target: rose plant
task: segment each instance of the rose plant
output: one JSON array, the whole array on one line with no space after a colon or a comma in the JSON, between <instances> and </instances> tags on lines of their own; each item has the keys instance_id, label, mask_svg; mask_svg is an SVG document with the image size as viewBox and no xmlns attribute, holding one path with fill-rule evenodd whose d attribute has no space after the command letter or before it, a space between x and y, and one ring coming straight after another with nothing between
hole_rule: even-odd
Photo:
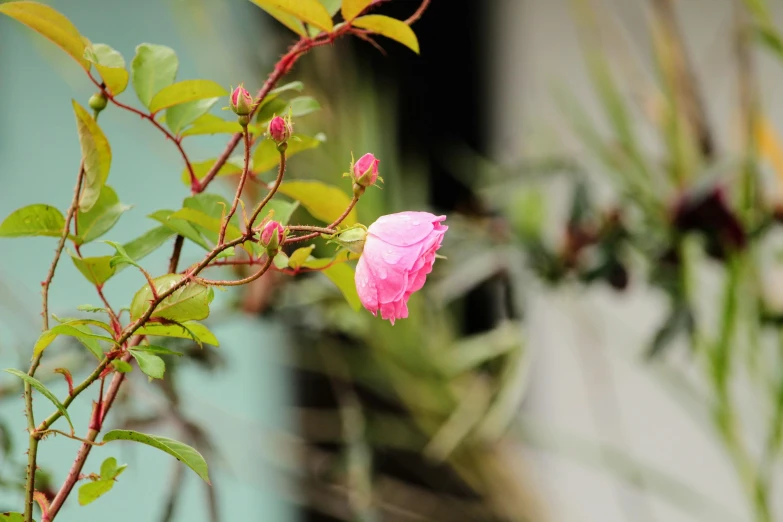
<instances>
[{"instance_id":1,"label":"rose plant","mask_svg":"<svg viewBox=\"0 0 783 522\"><path fill-rule=\"evenodd\" d=\"M64 15L39 2L15 1L0 4L0 11L55 43L80 66L97 90L85 107L73 101L82 156L71 203L65 212L44 203L16 209L0 225L0 237L50 236L57 239L54 257L42 285L42 333L33 347L29 370L5 370L23 381L28 437L25 502L18 513L0 514L0 520L32 522L37 504L42 522L53 522L79 481L79 504L88 504L111 490L124 467L111 457L101 463L99 474L83 472L92 448L120 440L141 442L174 456L209 483L208 463L195 449L173 439L129 430L110 430L98 440L127 373L136 367L152 379L163 379L166 367L162 356L173 352L155 344L158 337L190 338L200 345L218 345L218 340L201 321L209 317L213 288L250 284L270 270L296 274L303 270L324 272L348 299L391 321L407 317L407 299L426 282L447 227L441 223L446 217L411 211L382 217L367 228L357 222L355 208L364 191L377 183L379 160L369 153L350 165L351 197L338 188L316 181L286 181L286 161L295 154L318 145L319 139L294 133L292 120L305 115L313 104L296 102L287 96L304 88L299 81L277 86L303 54L347 36L356 36L377 45L377 36L387 37L419 52L418 41L410 26L422 16L430 1L424 0L406 21L369 13L378 2L362 0L323 3L318 0L252 0L300 37L280 59L254 97L241 84L230 92L215 82L195 79L175 81L178 60L172 48L140 43L128 69L121 54L106 44L89 42ZM125 245L102 239L129 208L107 183L112 163L111 143L97 122L103 110L121 110L145 120L179 151L184 169L182 178L191 191L178 210L163 209L149 215L158 225ZM35 376L48 347L61 335L77 339L96 358L95 368L78 384L67 368L58 369L68 382L68 396L60 399ZM71 262L94 288L102 306L79 305L90 317L61 319L49 314L49 290L67 245ZM54 494L48 495L36 486L38 445L53 434L80 442L70 471ZM119 308L105 297L103 289L115 274L131 266L145 281L126 307ZM208 134L230 134L226 147L217 158L194 162L186 150L187 137ZM70 405L89 390L96 392L87 431L78 434L69 414ZM172 251L167 274L154 275L141 264L143 257L171 242ZM272 169L278 173L260 202L247 201L243 194L247 182ZM257 266L251 276L233 280L209 279L205 273L210 268L229 265ZM229 201L208 190L217 176L238 175L237 191ZM339 245L332 258L315 258L310 247L297 248L297 244L322 237ZM181 269L180 258L185 241L194 243L205 251L201 260ZM32 406L34 390L53 404L54 410L46 419L35 419ZM292 212L299 204L325 226L289 224ZM225 98L236 119L225 119L209 113L211 107ZM121 96L131 85L141 106ZM345 277L345 269L358 260L355 277ZM231 156L241 142L243 154L240 161ZM63 418L68 427L54 425Z\"/></svg>"}]
</instances>

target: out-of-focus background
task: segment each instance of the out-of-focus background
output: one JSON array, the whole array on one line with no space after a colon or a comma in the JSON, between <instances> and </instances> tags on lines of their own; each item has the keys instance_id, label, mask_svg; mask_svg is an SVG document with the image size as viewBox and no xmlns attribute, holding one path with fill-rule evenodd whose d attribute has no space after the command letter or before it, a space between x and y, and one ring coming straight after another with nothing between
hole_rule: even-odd
<instances>
[{"instance_id":1,"label":"out-of-focus background","mask_svg":"<svg viewBox=\"0 0 783 522\"><path fill-rule=\"evenodd\" d=\"M214 487L207 488L189 471L147 447L96 448L87 469L111 454L130 465L113 492L84 508L72 498L60 516L63 521L516 521L783 521L780 449L783 445L783 291L780 222L783 187L783 108L776 93L783 78L783 8L760 0L436 0L416 25L422 56L384 40L385 56L363 41L340 42L304 57L291 74L323 108L295 122L298 129L327 135L324 144L291 160L289 176L337 181L354 154L372 151L380 158L384 189L367 193L358 210L363 224L389 212L423 208L448 215L449 234L425 290L411 300L411 317L391 327L365 312L353 313L325 278L269 275L250 287L222 293L208 323L222 341L220 349L185 346L188 356L170 367L165 385L134 376L113 423L177 437L199 448L209 460ZM80 156L69 98L85 102L93 90L81 71L56 48L8 18L0 23L0 215L38 201L66 208ZM234 0L58 2L49 1L94 42L106 42L130 59L138 42L169 45L180 57L179 78L206 78L255 90L295 36L249 2ZM159 208L174 208L187 193L177 152L143 121L116 110L105 110L100 123L113 145L112 186L133 209L120 220L111 237L124 242L153 225L145 216ZM3 239L0 253L0 361L3 367L25 367L39 328L39 290L55 244L38 239ZM20 505L26 434L17 382L0 376L0 512ZM95 303L94 292L66 257L52 288L52 311L66 317L81 303ZM42 446L41 467L57 488L77 449L76 441L54 438ZM66 390L51 369L81 364L79 346L53 345L41 373L58 394ZM108 300L126 303L142 281L128 270L106 285ZM227 137L218 135L188 142L191 158L206 159L220 153ZM378 11L402 19L419 7L416 0L391 0ZM168 256L164 252L143 262L155 274L165 270ZM73 420L84 425L90 409L84 404ZM183 265L199 254L185 248ZM217 188L231 194L232 179Z\"/></svg>"}]
</instances>

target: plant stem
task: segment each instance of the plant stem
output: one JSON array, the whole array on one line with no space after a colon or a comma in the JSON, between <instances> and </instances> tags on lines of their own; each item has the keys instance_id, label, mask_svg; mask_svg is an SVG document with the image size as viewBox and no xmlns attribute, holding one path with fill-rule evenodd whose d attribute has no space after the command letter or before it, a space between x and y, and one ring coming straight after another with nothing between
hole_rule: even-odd
<instances>
[{"instance_id":1,"label":"plant stem","mask_svg":"<svg viewBox=\"0 0 783 522\"><path fill-rule=\"evenodd\" d=\"M184 237L178 234L175 241L172 255L170 259L168 270L169 273L177 273L177 267L181 253L184 243Z\"/></svg>"},{"instance_id":2,"label":"plant stem","mask_svg":"<svg viewBox=\"0 0 783 522\"><path fill-rule=\"evenodd\" d=\"M340 224L350 213L358 202L358 196L354 196L350 203L343 213L331 224L326 229L332 230ZM286 239L284 244L287 244L304 241L318 237L323 232L315 232L305 235Z\"/></svg>"},{"instance_id":3,"label":"plant stem","mask_svg":"<svg viewBox=\"0 0 783 522\"><path fill-rule=\"evenodd\" d=\"M226 231L231 219L235 213L241 197L243 189L249 174L250 168L250 154L251 146L249 133L246 126L244 129L244 165L242 174L239 181L234 199L230 210L226 216L220 230L218 238L217 244L221 244L225 238Z\"/></svg>"},{"instance_id":4,"label":"plant stem","mask_svg":"<svg viewBox=\"0 0 783 522\"><path fill-rule=\"evenodd\" d=\"M259 214L276 193L283 179L286 167L286 155L285 151L280 151L280 159L277 177L273 186L263 200L259 204L254 211L247 226L247 233L251 233L252 229Z\"/></svg>"},{"instance_id":5,"label":"plant stem","mask_svg":"<svg viewBox=\"0 0 783 522\"><path fill-rule=\"evenodd\" d=\"M29 383L25 382L24 387L24 397L29 436L28 447L28 460L25 493L24 518L25 522L32 522L35 487L35 476L39 436L36 432L33 408L32 388ZM72 201L67 214L64 227L46 278L42 285L42 307L43 331L49 330L49 312L48 307L49 289L54 277L58 263L68 237L72 220L78 208L80 194L85 172L83 159L80 164L76 185ZM42 354L38 354L33 357L28 375L33 377L40 363Z\"/></svg>"}]
</instances>

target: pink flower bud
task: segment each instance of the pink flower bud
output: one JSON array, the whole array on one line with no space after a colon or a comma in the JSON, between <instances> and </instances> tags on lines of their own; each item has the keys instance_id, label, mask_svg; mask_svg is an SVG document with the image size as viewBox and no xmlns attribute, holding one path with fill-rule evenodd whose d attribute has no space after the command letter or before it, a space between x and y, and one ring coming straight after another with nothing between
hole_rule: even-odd
<instances>
[{"instance_id":1,"label":"pink flower bud","mask_svg":"<svg viewBox=\"0 0 783 522\"><path fill-rule=\"evenodd\" d=\"M278 144L286 142L289 138L291 134L291 128L288 122L283 118L279 116L275 116L269 123L268 130L268 134L271 139Z\"/></svg>"},{"instance_id":2,"label":"pink flower bud","mask_svg":"<svg viewBox=\"0 0 783 522\"><path fill-rule=\"evenodd\" d=\"M254 102L252 97L249 92L240 85L231 93L230 102L231 108L237 115L246 116L250 114Z\"/></svg>"},{"instance_id":3,"label":"pink flower bud","mask_svg":"<svg viewBox=\"0 0 783 522\"><path fill-rule=\"evenodd\" d=\"M373 185L376 181L378 177L378 166L380 161L371 153L366 153L354 164L353 173L355 182L362 187L367 187Z\"/></svg>"},{"instance_id":4,"label":"pink flower bud","mask_svg":"<svg viewBox=\"0 0 783 522\"><path fill-rule=\"evenodd\" d=\"M269 220L263 227L260 236L259 243L264 247L265 247L270 254L277 253L277 252L285 237L285 228L278 222Z\"/></svg>"}]
</instances>

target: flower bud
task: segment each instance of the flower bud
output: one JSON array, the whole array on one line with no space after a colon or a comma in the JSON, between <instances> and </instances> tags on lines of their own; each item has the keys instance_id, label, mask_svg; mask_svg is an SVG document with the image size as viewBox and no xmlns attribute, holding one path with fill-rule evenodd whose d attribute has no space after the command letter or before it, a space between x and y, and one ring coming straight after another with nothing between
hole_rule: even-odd
<instances>
[{"instance_id":1,"label":"flower bud","mask_svg":"<svg viewBox=\"0 0 783 522\"><path fill-rule=\"evenodd\" d=\"M367 235L367 229L362 225L357 225L341 232L332 238L332 240L351 252L358 254L362 253Z\"/></svg>"},{"instance_id":2,"label":"flower bud","mask_svg":"<svg viewBox=\"0 0 783 522\"><path fill-rule=\"evenodd\" d=\"M379 160L371 153L366 153L353 165L353 173L354 181L363 187L367 187L373 185L376 181L378 177L378 168Z\"/></svg>"},{"instance_id":3,"label":"flower bud","mask_svg":"<svg viewBox=\"0 0 783 522\"><path fill-rule=\"evenodd\" d=\"M285 237L285 228L278 222L271 220L265 223L261 231L259 242L267 251L270 256L276 254Z\"/></svg>"},{"instance_id":4,"label":"flower bud","mask_svg":"<svg viewBox=\"0 0 783 522\"><path fill-rule=\"evenodd\" d=\"M268 128L268 134L271 139L278 144L285 142L288 140L291 134L291 126L285 119L279 116L275 116L269 123Z\"/></svg>"},{"instance_id":5,"label":"flower bud","mask_svg":"<svg viewBox=\"0 0 783 522\"><path fill-rule=\"evenodd\" d=\"M107 99L103 93L104 92L97 92L91 96L88 103L90 107L93 111L98 112L102 111L107 105Z\"/></svg>"},{"instance_id":6,"label":"flower bud","mask_svg":"<svg viewBox=\"0 0 783 522\"><path fill-rule=\"evenodd\" d=\"M233 112L240 116L246 116L250 114L253 104L253 99L249 92L240 85L232 93L230 97L230 105Z\"/></svg>"}]
</instances>

